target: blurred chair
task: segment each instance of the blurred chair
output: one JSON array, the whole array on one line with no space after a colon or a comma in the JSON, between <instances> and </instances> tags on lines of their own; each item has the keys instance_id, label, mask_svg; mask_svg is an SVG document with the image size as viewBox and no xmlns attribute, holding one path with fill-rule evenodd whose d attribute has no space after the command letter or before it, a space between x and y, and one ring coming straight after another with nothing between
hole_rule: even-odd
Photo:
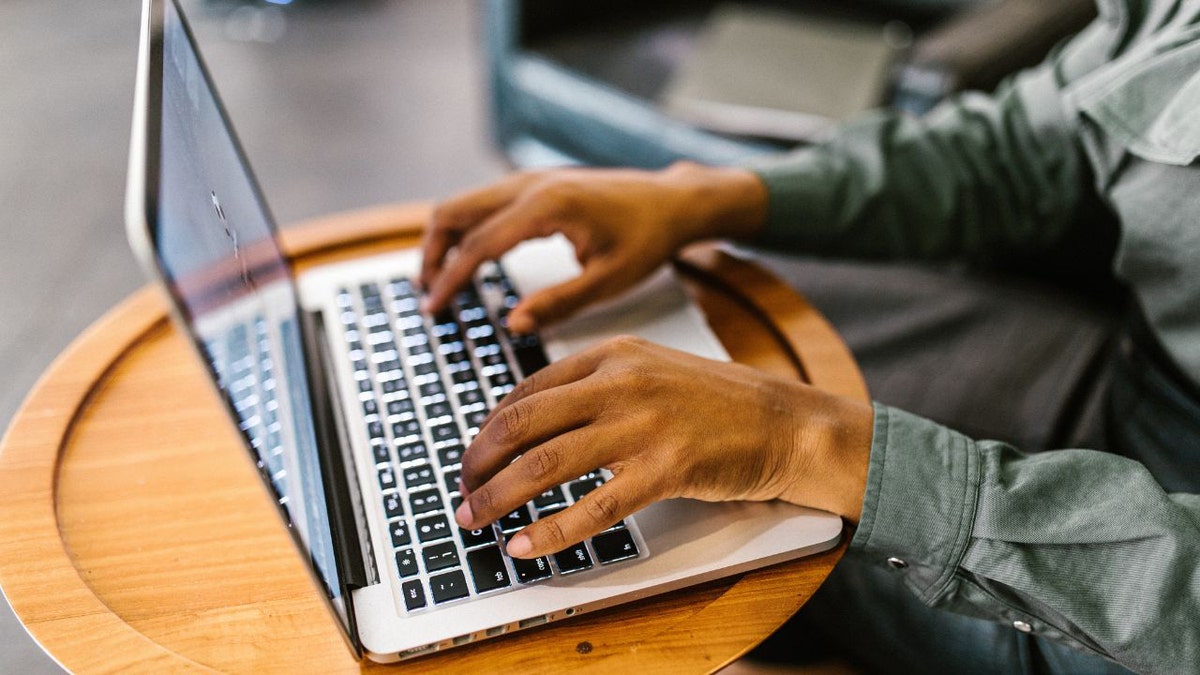
<instances>
[{"instance_id":1,"label":"blurred chair","mask_svg":"<svg viewBox=\"0 0 1200 675\"><path fill-rule=\"evenodd\" d=\"M782 151L796 146L793 139L736 136L709 132L663 114L656 101L672 75L687 57L716 0L663 0L652 4L630 0L596 0L586 3L564 3L557 0L487 0L485 17L494 140L512 164L521 168L574 164L661 167L683 158L710 164L732 164L760 154ZM901 20L917 37L894 71L885 103L918 114L948 93L961 88L990 88L1011 71L1037 62L1058 40L1085 25L1096 12L1091 0L857 0L761 0L753 4L805 14L879 22Z\"/></svg>"}]
</instances>

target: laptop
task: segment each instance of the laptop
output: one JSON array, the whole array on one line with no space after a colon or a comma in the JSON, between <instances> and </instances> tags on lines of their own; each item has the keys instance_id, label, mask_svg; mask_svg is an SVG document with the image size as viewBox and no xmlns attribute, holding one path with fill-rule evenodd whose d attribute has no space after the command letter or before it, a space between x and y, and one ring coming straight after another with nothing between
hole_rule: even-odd
<instances>
[{"instance_id":1,"label":"laptop","mask_svg":"<svg viewBox=\"0 0 1200 675\"><path fill-rule=\"evenodd\" d=\"M176 0L144 0L126 214L130 244L150 275L162 283L179 328L189 336L298 548L354 653L381 662L409 659L826 550L837 543L843 525L838 517L781 503L703 503L676 499L657 503L588 540L534 561L509 558L502 545L517 530L580 499L611 476L601 468L552 489L483 530L463 531L454 522L461 457L488 411L527 374L614 334L632 334L718 360L729 358L668 267L630 293L534 336L509 334L503 318L520 297L579 273L570 245L553 238L526 243L483 269L446 310L430 316L419 311L418 254L412 250L316 268L296 277L281 250L276 229Z\"/></svg>"}]
</instances>

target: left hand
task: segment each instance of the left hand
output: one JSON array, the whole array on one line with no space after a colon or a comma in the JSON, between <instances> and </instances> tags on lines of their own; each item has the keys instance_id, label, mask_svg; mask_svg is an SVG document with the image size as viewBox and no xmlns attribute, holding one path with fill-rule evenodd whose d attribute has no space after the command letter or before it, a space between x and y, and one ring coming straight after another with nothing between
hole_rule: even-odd
<instances>
[{"instance_id":1,"label":"left hand","mask_svg":"<svg viewBox=\"0 0 1200 675\"><path fill-rule=\"evenodd\" d=\"M856 522L861 511L873 425L872 407L737 364L716 362L629 337L620 337L551 365L527 378L497 406L464 456L462 470L464 501L455 515L460 526L475 530L502 517L547 489L600 467L608 468L615 477L563 512L529 525L508 543L509 555L526 558L554 553L597 533L654 501L679 496L709 501L778 499L831 511Z\"/></svg>"}]
</instances>

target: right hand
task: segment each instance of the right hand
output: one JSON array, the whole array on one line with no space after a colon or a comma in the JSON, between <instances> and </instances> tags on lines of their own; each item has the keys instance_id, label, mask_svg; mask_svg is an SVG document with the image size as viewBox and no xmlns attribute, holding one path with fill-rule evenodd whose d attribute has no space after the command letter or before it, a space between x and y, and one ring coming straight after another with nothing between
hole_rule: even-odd
<instances>
[{"instance_id":1,"label":"right hand","mask_svg":"<svg viewBox=\"0 0 1200 675\"><path fill-rule=\"evenodd\" d=\"M578 277L527 296L508 316L509 327L516 332L531 332L548 323L563 318L590 303L616 294L640 281L687 244L704 239L721 237L752 238L766 217L766 189L751 171L679 163L665 170L656 172L621 169L566 169L515 174L492 185L447 200L435 210L423 242L424 259L420 280L427 292L425 311L439 311L484 261L496 259L522 241L562 233L573 245L583 271Z\"/></svg>"}]
</instances>

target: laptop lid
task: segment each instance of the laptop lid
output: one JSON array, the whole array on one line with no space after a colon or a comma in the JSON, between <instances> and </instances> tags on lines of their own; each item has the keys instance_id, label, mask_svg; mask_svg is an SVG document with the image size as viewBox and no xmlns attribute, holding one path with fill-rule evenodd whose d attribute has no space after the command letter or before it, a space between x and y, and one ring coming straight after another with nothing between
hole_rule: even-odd
<instances>
[{"instance_id":1,"label":"laptop lid","mask_svg":"<svg viewBox=\"0 0 1200 675\"><path fill-rule=\"evenodd\" d=\"M177 320L200 354L288 528L309 563L313 575L353 647L358 650L344 571L340 567L329 505L332 499L323 470L307 364L302 320L290 266L279 247L274 222L196 48L194 39L176 0L144 0L126 211L129 240L145 268L164 284Z\"/></svg>"}]
</instances>

